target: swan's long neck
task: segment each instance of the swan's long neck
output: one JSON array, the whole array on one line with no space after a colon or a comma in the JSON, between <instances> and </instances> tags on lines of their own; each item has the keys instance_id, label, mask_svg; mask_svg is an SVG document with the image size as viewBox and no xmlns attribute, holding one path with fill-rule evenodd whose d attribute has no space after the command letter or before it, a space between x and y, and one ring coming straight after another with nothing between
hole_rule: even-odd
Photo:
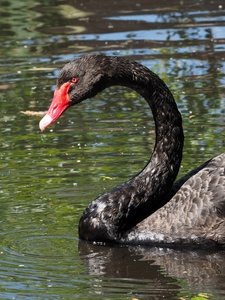
<instances>
[{"instance_id":1,"label":"swan's long neck","mask_svg":"<svg viewBox=\"0 0 225 300\"><path fill-rule=\"evenodd\" d=\"M169 193L178 173L182 156L183 140L182 120L173 97L171 93L163 81L155 74L139 64L122 59L119 63L114 63L107 75L108 85L122 85L130 87L142 95L150 105L155 120L156 136L155 147L150 160L143 170L136 176L125 183L120 185L109 192L104 194L92 202L85 210L80 220L79 231L80 238L91 241L102 242L114 242L119 241L124 232L130 229L155 211L169 200Z\"/></svg>"}]
</instances>

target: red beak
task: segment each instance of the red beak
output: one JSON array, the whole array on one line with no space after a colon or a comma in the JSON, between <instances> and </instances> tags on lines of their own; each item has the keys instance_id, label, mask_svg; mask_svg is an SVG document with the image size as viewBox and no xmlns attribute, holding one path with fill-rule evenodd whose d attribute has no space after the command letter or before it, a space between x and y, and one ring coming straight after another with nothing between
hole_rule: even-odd
<instances>
[{"instance_id":1,"label":"red beak","mask_svg":"<svg viewBox=\"0 0 225 300\"><path fill-rule=\"evenodd\" d=\"M71 101L68 94L69 89L71 85L71 82L66 82L57 90L55 90L53 99L51 104L47 113L41 120L39 124L39 127L41 131L42 131L56 120L71 104Z\"/></svg>"}]
</instances>

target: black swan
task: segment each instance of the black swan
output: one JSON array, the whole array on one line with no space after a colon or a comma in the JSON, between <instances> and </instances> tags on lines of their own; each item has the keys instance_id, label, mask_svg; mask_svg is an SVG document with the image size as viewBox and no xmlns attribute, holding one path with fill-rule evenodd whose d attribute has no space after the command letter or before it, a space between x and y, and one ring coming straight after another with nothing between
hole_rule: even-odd
<instances>
[{"instance_id":1,"label":"black swan","mask_svg":"<svg viewBox=\"0 0 225 300\"><path fill-rule=\"evenodd\" d=\"M180 165L182 157L183 139L182 119L172 95L165 83L154 73L139 63L120 57L110 57L92 54L83 56L65 65L59 74L53 100L46 115L40 122L40 129L43 130L52 123L68 108L86 99L94 96L106 88L115 85L123 85L131 88L145 98L151 108L155 122L156 138L154 150L149 161L142 171L130 180L105 193L89 204L82 214L79 224L79 238L94 243L140 244L149 245L184 245L225 246L225 157L224 153L208 161L198 168L179 180L174 184Z\"/></svg>"}]
</instances>

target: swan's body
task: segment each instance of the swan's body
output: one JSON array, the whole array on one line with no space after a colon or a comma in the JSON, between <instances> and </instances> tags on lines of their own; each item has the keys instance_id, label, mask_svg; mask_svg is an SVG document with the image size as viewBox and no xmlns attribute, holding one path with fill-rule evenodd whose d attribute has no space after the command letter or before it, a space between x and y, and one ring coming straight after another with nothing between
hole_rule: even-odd
<instances>
[{"instance_id":1,"label":"swan's body","mask_svg":"<svg viewBox=\"0 0 225 300\"><path fill-rule=\"evenodd\" d=\"M65 65L58 76L56 89L53 101L46 116L40 122L41 131L55 121L67 108L95 95L106 88L113 85L122 85L130 87L142 95L151 107L155 122L156 130L156 138L155 147L150 160L143 170L133 178L101 196L90 203L83 213L79 225L79 234L80 238L88 241L100 243L144 244L153 245L186 244L221 245L225 244L225 154L221 154L173 184L178 173L182 157L183 139L182 120L173 97L166 85L158 76L140 64L122 58L97 55L87 55Z\"/></svg>"}]
</instances>

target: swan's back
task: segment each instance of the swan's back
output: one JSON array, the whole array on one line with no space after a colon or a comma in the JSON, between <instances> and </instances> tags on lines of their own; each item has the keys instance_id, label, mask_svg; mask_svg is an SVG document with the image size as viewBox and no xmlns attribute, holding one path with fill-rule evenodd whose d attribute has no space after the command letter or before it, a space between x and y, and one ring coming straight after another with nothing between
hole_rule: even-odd
<instances>
[{"instance_id":1,"label":"swan's back","mask_svg":"<svg viewBox=\"0 0 225 300\"><path fill-rule=\"evenodd\" d=\"M225 244L225 152L205 163L201 166L188 174L175 183L173 188L175 193L171 200L168 203L153 214L141 222L131 231L124 237L127 241L136 243L138 239L142 243L150 243L189 244L202 244L208 245Z\"/></svg>"}]
</instances>

